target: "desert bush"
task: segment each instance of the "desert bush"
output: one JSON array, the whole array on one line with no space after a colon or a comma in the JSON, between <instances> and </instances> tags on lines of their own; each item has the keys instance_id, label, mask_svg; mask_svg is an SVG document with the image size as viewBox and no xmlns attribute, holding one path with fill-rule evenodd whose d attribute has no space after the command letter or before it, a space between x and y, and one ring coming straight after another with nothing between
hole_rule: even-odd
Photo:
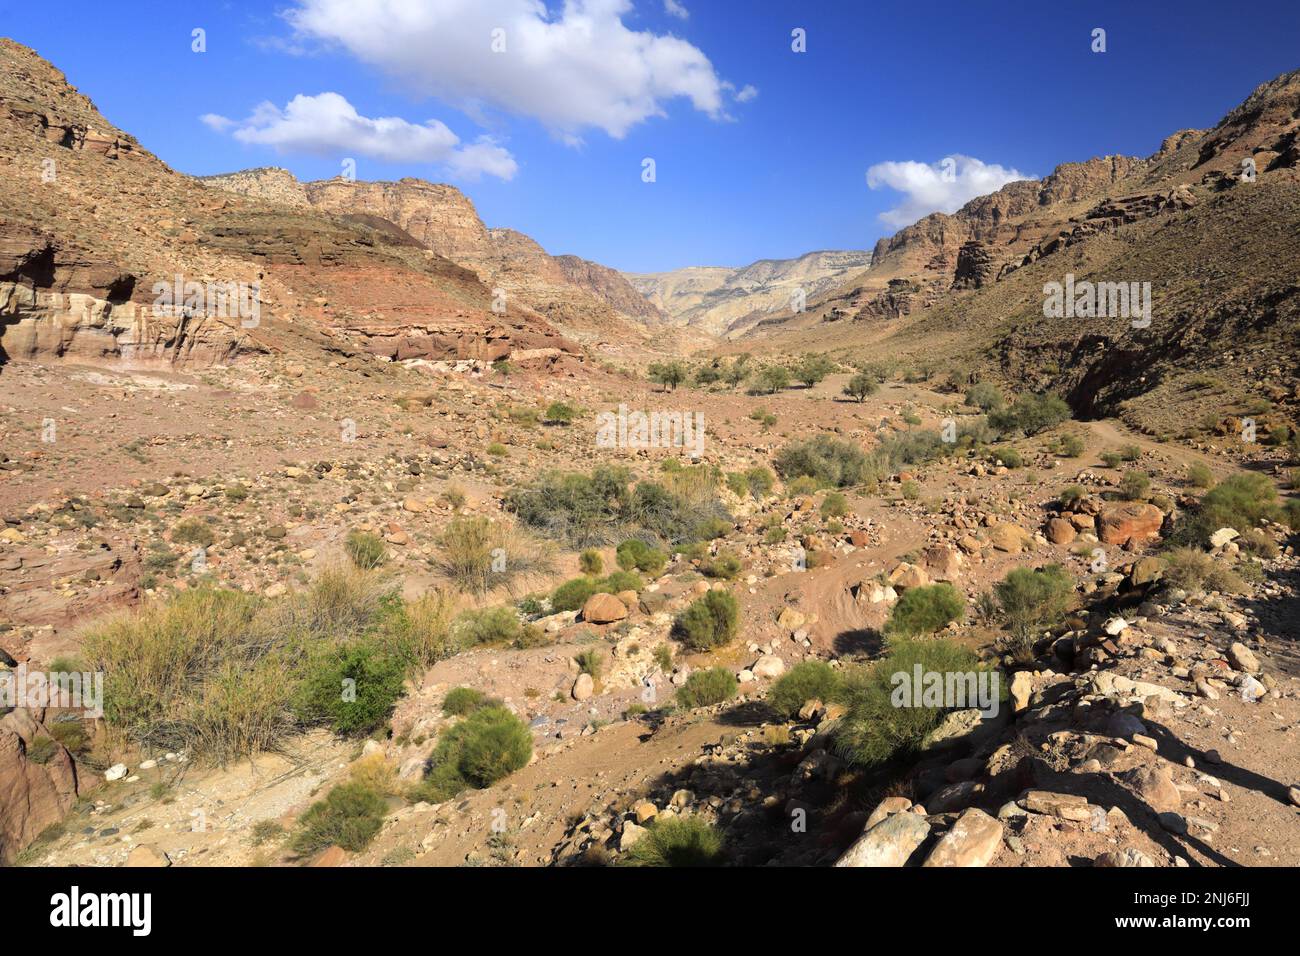
<instances>
[{"instance_id":1,"label":"desert bush","mask_svg":"<svg viewBox=\"0 0 1300 956\"><path fill-rule=\"evenodd\" d=\"M1010 406L990 411L988 418L990 426L1002 433L1018 432L1027 436L1032 436L1062 423L1071 417L1069 406L1058 396L1046 394L1027 394L1018 398Z\"/></svg>"},{"instance_id":2,"label":"desert bush","mask_svg":"<svg viewBox=\"0 0 1300 956\"><path fill-rule=\"evenodd\" d=\"M859 484L868 478L868 457L858 446L827 434L822 434L811 439L796 441L784 447L778 454L775 461L776 471L787 481L803 476L812 478L824 486L843 488Z\"/></svg>"},{"instance_id":3,"label":"desert bush","mask_svg":"<svg viewBox=\"0 0 1300 956\"><path fill-rule=\"evenodd\" d=\"M823 660L806 660L795 665L774 683L767 697L767 703L781 718L793 718L808 701L815 699L827 703L840 699L843 689L843 676Z\"/></svg>"},{"instance_id":4,"label":"desert bush","mask_svg":"<svg viewBox=\"0 0 1300 956\"><path fill-rule=\"evenodd\" d=\"M850 510L847 498L843 494L836 492L828 493L822 503L820 509L821 514L825 517L840 518L846 516Z\"/></svg>"},{"instance_id":5,"label":"desert bush","mask_svg":"<svg viewBox=\"0 0 1300 956\"><path fill-rule=\"evenodd\" d=\"M466 611L456 618L452 626L452 632L458 645L462 647L510 645L520 640L524 627L513 607L504 606ZM574 579L582 582L589 579Z\"/></svg>"},{"instance_id":6,"label":"desert bush","mask_svg":"<svg viewBox=\"0 0 1300 956\"><path fill-rule=\"evenodd\" d=\"M844 692L848 711L835 729L835 750L850 764L870 769L917 755L929 734L943 721L944 708L917 706L915 698L910 706L896 706L894 674L913 675L918 664L923 673L969 673L984 669L973 652L946 640L892 642L887 657L847 675Z\"/></svg>"},{"instance_id":7,"label":"desert bush","mask_svg":"<svg viewBox=\"0 0 1300 956\"><path fill-rule=\"evenodd\" d=\"M739 607L735 597L725 591L712 590L693 602L675 618L673 633L688 646L695 650L709 650L729 643L737 634L739 622Z\"/></svg>"},{"instance_id":8,"label":"desert bush","mask_svg":"<svg viewBox=\"0 0 1300 956\"><path fill-rule=\"evenodd\" d=\"M706 577L731 581L741 572L742 565L740 560L735 554L723 551L716 556L701 563L700 570Z\"/></svg>"},{"instance_id":9,"label":"desert bush","mask_svg":"<svg viewBox=\"0 0 1300 956\"><path fill-rule=\"evenodd\" d=\"M50 736L43 734L35 737L27 747L26 754L26 760L39 765L47 764L59 751L60 747L56 740Z\"/></svg>"},{"instance_id":10,"label":"desert bush","mask_svg":"<svg viewBox=\"0 0 1300 956\"><path fill-rule=\"evenodd\" d=\"M652 822L645 833L620 859L620 865L644 867L674 867L693 868L719 866L723 863L724 845L722 837L713 826L695 816L658 819Z\"/></svg>"},{"instance_id":11,"label":"desert bush","mask_svg":"<svg viewBox=\"0 0 1300 956\"><path fill-rule=\"evenodd\" d=\"M769 469L761 466L757 466L747 470L745 474L750 492L753 497L760 500L771 493L775 483L775 477Z\"/></svg>"},{"instance_id":12,"label":"desert bush","mask_svg":"<svg viewBox=\"0 0 1300 956\"><path fill-rule=\"evenodd\" d=\"M1016 448L1009 446L1000 448L996 450L996 458L1001 461L1004 466L1011 469L1017 469L1023 466L1023 458L1020 452Z\"/></svg>"},{"instance_id":13,"label":"desert bush","mask_svg":"<svg viewBox=\"0 0 1300 956\"><path fill-rule=\"evenodd\" d=\"M344 550L354 566L363 571L373 570L388 562L387 546L383 539L372 533L354 530L345 537Z\"/></svg>"},{"instance_id":14,"label":"desert bush","mask_svg":"<svg viewBox=\"0 0 1300 956\"><path fill-rule=\"evenodd\" d=\"M381 639L390 651L404 657L413 667L424 668L453 655L458 650L450 629L456 601L447 593L440 590L432 590L413 601L404 603L385 618Z\"/></svg>"},{"instance_id":15,"label":"desert bush","mask_svg":"<svg viewBox=\"0 0 1300 956\"><path fill-rule=\"evenodd\" d=\"M1074 592L1073 582L1065 569L1059 565L1053 564L1040 569L1022 567L1011 570L1002 581L994 585L993 591L1002 618L1011 634L1010 649L1022 663L1032 659L1032 646L1037 636L1060 622L1073 602Z\"/></svg>"},{"instance_id":16,"label":"desert bush","mask_svg":"<svg viewBox=\"0 0 1300 956\"><path fill-rule=\"evenodd\" d=\"M1243 532L1258 525L1262 519L1281 520L1285 514L1278 506L1276 489L1267 476L1254 472L1234 475L1218 484L1205 495L1196 509L1181 519L1169 539L1169 544L1176 546L1205 546L1216 529L1227 527Z\"/></svg>"},{"instance_id":17,"label":"desert bush","mask_svg":"<svg viewBox=\"0 0 1300 956\"><path fill-rule=\"evenodd\" d=\"M656 576L661 573L667 562L667 555L642 540L630 539L620 544L616 551L616 561L623 570L639 570Z\"/></svg>"},{"instance_id":18,"label":"desert bush","mask_svg":"<svg viewBox=\"0 0 1300 956\"><path fill-rule=\"evenodd\" d=\"M918 499L920 495L920 487L919 482L909 479L901 483L900 488L900 494L905 500L914 501Z\"/></svg>"},{"instance_id":19,"label":"desert bush","mask_svg":"<svg viewBox=\"0 0 1300 956\"><path fill-rule=\"evenodd\" d=\"M1003 408L1006 402L1000 391L990 383L977 383L968 389L965 396L965 403L987 413Z\"/></svg>"},{"instance_id":20,"label":"desert bush","mask_svg":"<svg viewBox=\"0 0 1300 956\"><path fill-rule=\"evenodd\" d=\"M171 540L177 544L192 545L198 547L210 547L215 541L215 533L207 521L199 518L186 518L173 527L171 534Z\"/></svg>"},{"instance_id":21,"label":"desert bush","mask_svg":"<svg viewBox=\"0 0 1300 956\"><path fill-rule=\"evenodd\" d=\"M936 633L950 623L962 620L965 606L964 598L952 585L947 582L906 589L890 614L885 630L888 635L905 638Z\"/></svg>"},{"instance_id":22,"label":"desert bush","mask_svg":"<svg viewBox=\"0 0 1300 956\"><path fill-rule=\"evenodd\" d=\"M578 413L577 409L562 401L555 401L548 407L543 417L543 421L547 424L567 425L572 423Z\"/></svg>"},{"instance_id":23,"label":"desert bush","mask_svg":"<svg viewBox=\"0 0 1300 956\"><path fill-rule=\"evenodd\" d=\"M1230 594L1239 593L1245 590L1245 583L1234 570L1204 551L1194 547L1175 547L1163 554L1166 565L1162 580L1166 586L1183 590L1193 593L1204 590Z\"/></svg>"},{"instance_id":24,"label":"desert bush","mask_svg":"<svg viewBox=\"0 0 1300 956\"><path fill-rule=\"evenodd\" d=\"M1083 454L1086 446L1084 441L1081 436L1074 434L1069 434L1062 436L1057 446L1059 452L1063 457L1076 458Z\"/></svg>"},{"instance_id":25,"label":"desert bush","mask_svg":"<svg viewBox=\"0 0 1300 956\"><path fill-rule=\"evenodd\" d=\"M1150 477L1144 472L1130 469L1123 477L1117 487L1119 495L1126 500L1133 501L1144 500L1148 495L1151 482Z\"/></svg>"},{"instance_id":26,"label":"desert bush","mask_svg":"<svg viewBox=\"0 0 1300 956\"><path fill-rule=\"evenodd\" d=\"M1197 462L1190 465L1187 471L1187 480L1193 487L1207 489L1213 486L1214 482L1214 477L1210 468L1202 463Z\"/></svg>"},{"instance_id":27,"label":"desert bush","mask_svg":"<svg viewBox=\"0 0 1300 956\"><path fill-rule=\"evenodd\" d=\"M358 852L367 847L381 829L387 808L384 797L373 789L359 782L348 782L335 787L325 799L314 804L303 814L291 845L296 854L304 856L335 845L351 852Z\"/></svg>"},{"instance_id":28,"label":"desert bush","mask_svg":"<svg viewBox=\"0 0 1300 956\"><path fill-rule=\"evenodd\" d=\"M1272 537L1258 528L1250 528L1240 534L1236 542L1245 553L1261 558L1268 559L1277 557L1280 552L1279 547Z\"/></svg>"},{"instance_id":29,"label":"desert bush","mask_svg":"<svg viewBox=\"0 0 1300 956\"><path fill-rule=\"evenodd\" d=\"M1137 461L1141 458L1142 452L1141 447L1135 444L1127 444L1120 447L1119 453L1123 461L1131 463Z\"/></svg>"},{"instance_id":30,"label":"desert bush","mask_svg":"<svg viewBox=\"0 0 1300 956\"><path fill-rule=\"evenodd\" d=\"M511 588L521 577L549 573L554 567L553 550L547 545L503 522L494 522L484 516L454 518L441 535L439 569L463 590L479 595L497 587Z\"/></svg>"},{"instance_id":31,"label":"desert bush","mask_svg":"<svg viewBox=\"0 0 1300 956\"><path fill-rule=\"evenodd\" d=\"M600 552L595 549L586 549L579 556L579 567L582 572L587 575L600 575L604 569L604 561Z\"/></svg>"},{"instance_id":32,"label":"desert bush","mask_svg":"<svg viewBox=\"0 0 1300 956\"><path fill-rule=\"evenodd\" d=\"M303 724L325 724L341 735L368 734L384 724L401 694L407 671L406 662L396 655L387 654L372 644L356 643L331 649L311 660L295 701L295 713Z\"/></svg>"},{"instance_id":33,"label":"desert bush","mask_svg":"<svg viewBox=\"0 0 1300 956\"><path fill-rule=\"evenodd\" d=\"M1100 460L1106 467L1114 469L1119 467L1123 462L1123 457L1119 451L1109 450L1100 455Z\"/></svg>"},{"instance_id":34,"label":"desert bush","mask_svg":"<svg viewBox=\"0 0 1300 956\"><path fill-rule=\"evenodd\" d=\"M731 493L738 497L745 497L749 492L749 484L746 475L742 472L732 472L726 474L725 479L726 486Z\"/></svg>"},{"instance_id":35,"label":"desert bush","mask_svg":"<svg viewBox=\"0 0 1300 956\"><path fill-rule=\"evenodd\" d=\"M1073 510L1087 495L1086 489L1079 485L1071 485L1063 489L1058 496L1058 502L1063 510Z\"/></svg>"},{"instance_id":36,"label":"desert bush","mask_svg":"<svg viewBox=\"0 0 1300 956\"><path fill-rule=\"evenodd\" d=\"M464 716L483 706L487 699L486 695L476 689L462 686L454 688L445 694L442 705L442 713L447 716Z\"/></svg>"},{"instance_id":37,"label":"desert bush","mask_svg":"<svg viewBox=\"0 0 1300 956\"><path fill-rule=\"evenodd\" d=\"M676 693L677 705L684 709L716 705L730 699L736 695L738 688L737 678L728 669L720 667L694 671Z\"/></svg>"},{"instance_id":38,"label":"desert bush","mask_svg":"<svg viewBox=\"0 0 1300 956\"><path fill-rule=\"evenodd\" d=\"M878 453L893 466L920 464L953 453L953 444L944 442L939 432L932 430L914 429L897 434L883 442Z\"/></svg>"},{"instance_id":39,"label":"desert bush","mask_svg":"<svg viewBox=\"0 0 1300 956\"><path fill-rule=\"evenodd\" d=\"M527 726L505 707L492 705L479 708L441 735L430 760L430 768L416 795L431 802L442 802L469 788L483 789L527 765L532 755L532 736Z\"/></svg>"}]
</instances>

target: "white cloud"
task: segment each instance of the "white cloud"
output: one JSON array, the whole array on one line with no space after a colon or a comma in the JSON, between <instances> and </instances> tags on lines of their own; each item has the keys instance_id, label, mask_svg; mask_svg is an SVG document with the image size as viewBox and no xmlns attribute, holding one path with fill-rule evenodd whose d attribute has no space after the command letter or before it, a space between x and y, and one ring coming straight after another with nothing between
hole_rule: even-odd
<instances>
[{"instance_id":1,"label":"white cloud","mask_svg":"<svg viewBox=\"0 0 1300 956\"><path fill-rule=\"evenodd\" d=\"M903 194L904 198L899 205L881 214L879 218L888 225L898 228L906 226L933 212L953 213L971 199L994 192L1010 182L1032 178L1012 169L955 153L934 164L912 161L879 163L870 167L865 175L870 189L889 188Z\"/></svg>"},{"instance_id":2,"label":"white cloud","mask_svg":"<svg viewBox=\"0 0 1300 956\"><path fill-rule=\"evenodd\" d=\"M627 28L622 17L633 10L631 0L568 0L552 14L543 0L296 0L297 6L285 15L300 37L338 45L362 61L397 79L408 91L445 100L472 114L485 105L536 119L569 142L577 142L585 129L598 128L618 139L645 119L664 115L667 101L685 97L695 109L717 119L726 119L723 82L704 52L681 38Z\"/></svg>"},{"instance_id":3,"label":"white cloud","mask_svg":"<svg viewBox=\"0 0 1300 956\"><path fill-rule=\"evenodd\" d=\"M740 103L745 103L754 99L758 94L758 89L751 84L747 84L735 94L736 101Z\"/></svg>"},{"instance_id":4,"label":"white cloud","mask_svg":"<svg viewBox=\"0 0 1300 956\"><path fill-rule=\"evenodd\" d=\"M517 164L508 151L485 138L463 147L458 136L443 123L432 119L418 125L397 117L368 118L359 114L349 101L338 93L326 92L313 96L298 94L282 109L269 102L260 103L248 118L239 122L214 114L206 114L200 119L217 132L230 132L236 140L247 144L272 146L278 152L338 156L362 155L388 162L417 162L443 165L462 178L474 179L484 173L508 180L517 172Z\"/></svg>"},{"instance_id":5,"label":"white cloud","mask_svg":"<svg viewBox=\"0 0 1300 956\"><path fill-rule=\"evenodd\" d=\"M688 10L677 0L664 0L664 8L666 13L671 16L684 20L688 19L690 15Z\"/></svg>"}]
</instances>

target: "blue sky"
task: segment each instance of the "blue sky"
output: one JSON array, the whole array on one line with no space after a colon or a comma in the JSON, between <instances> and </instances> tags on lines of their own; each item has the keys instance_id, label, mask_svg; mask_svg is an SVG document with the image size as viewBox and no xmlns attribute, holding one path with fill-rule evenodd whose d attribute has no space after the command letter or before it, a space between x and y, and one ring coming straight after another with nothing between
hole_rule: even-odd
<instances>
[{"instance_id":1,"label":"blue sky","mask_svg":"<svg viewBox=\"0 0 1300 956\"><path fill-rule=\"evenodd\" d=\"M628 271L657 271L689 265L737 265L828 248L867 248L910 217L1012 174L1042 176L1059 163L1114 153L1148 155L1175 129L1210 126L1261 82L1300 66L1300 3L1267 0L1240 9L1207 0L1160 3L1004 0L816 0L571 0L571 7L534 0L287 0L278 2L0 0L0 32L33 47L60 68L110 119L179 171L202 175L261 165L284 165L304 180L337 175L343 157L356 158L359 179L423 178L454 183L471 197L487 224L523 230L553 253L573 253ZM951 188L927 181L926 164L934 170L946 156L963 156ZM505 50L492 55L490 30L503 23ZM193 28L206 30L206 53L191 51ZM791 51L793 29L806 30L807 52ZM1106 53L1090 51L1096 27L1106 29ZM655 160L656 182L641 181L646 157Z\"/></svg>"}]
</instances>

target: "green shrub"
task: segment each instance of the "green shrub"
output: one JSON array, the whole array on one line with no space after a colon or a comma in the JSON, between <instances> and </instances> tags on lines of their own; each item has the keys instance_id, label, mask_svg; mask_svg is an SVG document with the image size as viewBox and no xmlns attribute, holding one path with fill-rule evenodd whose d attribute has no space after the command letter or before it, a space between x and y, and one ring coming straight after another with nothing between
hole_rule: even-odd
<instances>
[{"instance_id":1,"label":"green shrub","mask_svg":"<svg viewBox=\"0 0 1300 956\"><path fill-rule=\"evenodd\" d=\"M586 673L594 679L598 679L602 672L604 660L601 654L593 649L587 649L575 655L574 660L578 667L580 673Z\"/></svg>"},{"instance_id":2,"label":"green shrub","mask_svg":"<svg viewBox=\"0 0 1300 956\"><path fill-rule=\"evenodd\" d=\"M1079 485L1072 485L1062 489L1058 497L1058 501L1062 509L1067 511L1072 510L1078 506L1084 499L1087 495L1086 489Z\"/></svg>"},{"instance_id":3,"label":"green shrub","mask_svg":"<svg viewBox=\"0 0 1300 956\"><path fill-rule=\"evenodd\" d=\"M727 474L725 479L728 490L738 497L745 497L749 492L749 485L748 480L745 474L741 472L732 472Z\"/></svg>"},{"instance_id":4,"label":"green shrub","mask_svg":"<svg viewBox=\"0 0 1300 956\"><path fill-rule=\"evenodd\" d=\"M335 787L324 800L313 804L303 815L292 843L293 851L304 856L335 845L353 853L365 849L381 829L388 807L383 796L371 787L359 782L348 782Z\"/></svg>"},{"instance_id":5,"label":"green shrub","mask_svg":"<svg viewBox=\"0 0 1300 956\"><path fill-rule=\"evenodd\" d=\"M647 376L650 381L666 389L670 388L675 390L677 386L686 380L689 374L689 370L683 362L676 360L665 362L651 362L647 368Z\"/></svg>"},{"instance_id":6,"label":"green shrub","mask_svg":"<svg viewBox=\"0 0 1300 956\"><path fill-rule=\"evenodd\" d=\"M1058 396L1046 394L1039 395L1029 394L1020 397L1008 407L990 411L988 418L991 427L1002 433L1019 432L1029 437L1067 421L1071 416L1069 406Z\"/></svg>"},{"instance_id":7,"label":"green shrub","mask_svg":"<svg viewBox=\"0 0 1300 956\"><path fill-rule=\"evenodd\" d=\"M704 561L700 566L701 573L710 578L728 580L732 580L741 572L742 566L740 559L735 555L729 552L721 552L715 557Z\"/></svg>"},{"instance_id":8,"label":"green shrub","mask_svg":"<svg viewBox=\"0 0 1300 956\"><path fill-rule=\"evenodd\" d=\"M417 795L435 802L442 802L469 788L483 789L527 765L532 755L532 736L527 726L504 706L485 706L472 712L469 716L442 734L430 760L430 768Z\"/></svg>"},{"instance_id":9,"label":"green shrub","mask_svg":"<svg viewBox=\"0 0 1300 956\"><path fill-rule=\"evenodd\" d=\"M487 699L485 694L475 689L461 686L448 691L443 700L442 707L442 714L449 716L464 716L483 706Z\"/></svg>"},{"instance_id":10,"label":"green shrub","mask_svg":"<svg viewBox=\"0 0 1300 956\"><path fill-rule=\"evenodd\" d=\"M965 607L964 597L949 583L939 583L905 590L892 611L885 628L887 634L905 638L936 633L949 624L963 619Z\"/></svg>"},{"instance_id":11,"label":"green shrub","mask_svg":"<svg viewBox=\"0 0 1300 956\"><path fill-rule=\"evenodd\" d=\"M620 859L620 865L647 867L676 867L691 868L719 866L723 862L724 846L723 839L716 829L698 817L689 816L658 819L652 822L645 833Z\"/></svg>"},{"instance_id":12,"label":"green shrub","mask_svg":"<svg viewBox=\"0 0 1300 956\"><path fill-rule=\"evenodd\" d=\"M1123 457L1120 452L1111 450L1104 453L1099 458L1105 466L1113 469L1118 467L1123 461Z\"/></svg>"},{"instance_id":13,"label":"green shrub","mask_svg":"<svg viewBox=\"0 0 1300 956\"><path fill-rule=\"evenodd\" d=\"M562 401L558 401L551 404L545 412L543 420L548 424L557 424L568 425L577 417L577 409Z\"/></svg>"},{"instance_id":14,"label":"green shrub","mask_svg":"<svg viewBox=\"0 0 1300 956\"><path fill-rule=\"evenodd\" d=\"M1151 483L1150 478L1145 472L1130 470L1123 477L1118 486L1118 491L1121 497L1130 501L1144 500L1148 495Z\"/></svg>"},{"instance_id":15,"label":"green shrub","mask_svg":"<svg viewBox=\"0 0 1300 956\"><path fill-rule=\"evenodd\" d=\"M920 495L920 484L914 480L910 479L903 482L900 487L901 494L904 499L910 501L914 501L918 499Z\"/></svg>"},{"instance_id":16,"label":"green shrub","mask_svg":"<svg viewBox=\"0 0 1300 956\"><path fill-rule=\"evenodd\" d=\"M524 628L514 609L505 605L499 607L465 611L455 621L452 630L458 644L463 647L512 644L518 641ZM576 581L589 581L585 578ZM570 611L575 608L563 608Z\"/></svg>"},{"instance_id":17,"label":"green shrub","mask_svg":"<svg viewBox=\"0 0 1300 956\"><path fill-rule=\"evenodd\" d=\"M932 430L913 429L894 436L882 443L877 457L893 467L908 465L919 464L949 455L955 450L953 444L944 441L939 432Z\"/></svg>"},{"instance_id":18,"label":"green shrub","mask_svg":"<svg viewBox=\"0 0 1300 956\"><path fill-rule=\"evenodd\" d=\"M987 413L1004 407L1005 401L1000 391L990 383L977 383L968 389L965 396L965 403Z\"/></svg>"},{"instance_id":19,"label":"green shrub","mask_svg":"<svg viewBox=\"0 0 1300 956\"><path fill-rule=\"evenodd\" d=\"M825 517L841 518L847 515L850 510L847 498L842 493L832 492L826 496L821 505L820 512Z\"/></svg>"},{"instance_id":20,"label":"green shrub","mask_svg":"<svg viewBox=\"0 0 1300 956\"><path fill-rule=\"evenodd\" d=\"M1292 532L1300 532L1300 499L1292 499L1286 501L1282 510L1282 519Z\"/></svg>"},{"instance_id":21,"label":"green shrub","mask_svg":"<svg viewBox=\"0 0 1300 956\"><path fill-rule=\"evenodd\" d=\"M1040 569L1016 568L1009 572L1002 581L994 585L993 591L1002 616L1012 636L1012 649L1023 662L1032 659L1032 646L1035 639L1041 632L1058 624L1072 604L1074 591L1073 582L1064 567L1054 564Z\"/></svg>"},{"instance_id":22,"label":"green shrub","mask_svg":"<svg viewBox=\"0 0 1300 956\"><path fill-rule=\"evenodd\" d=\"M1119 453L1124 462L1136 462L1141 458L1142 452L1141 447L1135 444L1125 444L1119 449Z\"/></svg>"},{"instance_id":23,"label":"green shrub","mask_svg":"<svg viewBox=\"0 0 1300 956\"><path fill-rule=\"evenodd\" d=\"M842 675L825 661L807 660L795 665L774 683L767 697L767 703L779 716L788 719L794 717L809 700L818 699L825 704L841 698L844 683Z\"/></svg>"},{"instance_id":24,"label":"green shrub","mask_svg":"<svg viewBox=\"0 0 1300 956\"><path fill-rule=\"evenodd\" d=\"M378 536L371 533L354 530L347 535L344 544L344 550L354 565L361 570L372 570L386 564L388 557L386 543Z\"/></svg>"},{"instance_id":25,"label":"green shrub","mask_svg":"<svg viewBox=\"0 0 1300 956\"><path fill-rule=\"evenodd\" d=\"M841 488L859 484L868 477L868 459L865 453L856 445L826 434L810 439L793 442L779 452L775 461L777 472L787 481L803 476L814 478L820 485Z\"/></svg>"},{"instance_id":26,"label":"green shrub","mask_svg":"<svg viewBox=\"0 0 1300 956\"><path fill-rule=\"evenodd\" d=\"M1010 469L1017 469L1023 466L1023 458L1020 452L1016 448L1009 446L997 449L996 454L997 459L1001 461L1004 466Z\"/></svg>"},{"instance_id":27,"label":"green shrub","mask_svg":"<svg viewBox=\"0 0 1300 956\"><path fill-rule=\"evenodd\" d=\"M944 708L919 706L914 698L910 707L895 705L896 673L912 677L918 664L923 673L968 673L984 669L973 652L946 640L902 641L891 645L888 656L847 676L844 694L848 711L836 727L834 740L836 752L851 764L868 768L880 767L897 759L914 757L921 749L927 737L943 720Z\"/></svg>"},{"instance_id":28,"label":"green shrub","mask_svg":"<svg viewBox=\"0 0 1300 956\"><path fill-rule=\"evenodd\" d=\"M716 705L730 699L736 695L738 688L737 678L727 668L716 667L693 672L682 686L677 690L676 697L677 704L684 709Z\"/></svg>"},{"instance_id":29,"label":"green shrub","mask_svg":"<svg viewBox=\"0 0 1300 956\"><path fill-rule=\"evenodd\" d=\"M645 542L638 539L629 539L618 546L616 553L616 561L623 570L639 570L656 576L661 573L667 562L667 555Z\"/></svg>"},{"instance_id":30,"label":"green shrub","mask_svg":"<svg viewBox=\"0 0 1300 956\"><path fill-rule=\"evenodd\" d=\"M551 596L551 607L555 612L580 610L591 596L604 590L599 580L584 577L570 580L557 587Z\"/></svg>"},{"instance_id":31,"label":"green shrub","mask_svg":"<svg viewBox=\"0 0 1300 956\"><path fill-rule=\"evenodd\" d=\"M408 663L369 644L358 643L340 647L320 656L310 667L297 696L295 710L300 720L307 724L324 723L337 733L345 735L370 733L386 722L402 692Z\"/></svg>"},{"instance_id":32,"label":"green shrub","mask_svg":"<svg viewBox=\"0 0 1300 956\"><path fill-rule=\"evenodd\" d=\"M1081 436L1074 434L1069 434L1062 437L1058 444L1058 450L1063 457L1076 458L1083 454L1086 446L1084 441Z\"/></svg>"},{"instance_id":33,"label":"green shrub","mask_svg":"<svg viewBox=\"0 0 1300 956\"><path fill-rule=\"evenodd\" d=\"M1217 485L1203 497L1195 511L1181 520L1167 542L1174 546L1205 546L1214 532L1220 528L1229 527L1241 532L1257 526L1262 519L1283 520L1287 514L1277 504L1277 490L1267 476L1253 472L1234 475Z\"/></svg>"},{"instance_id":34,"label":"green shrub","mask_svg":"<svg viewBox=\"0 0 1300 956\"><path fill-rule=\"evenodd\" d=\"M769 469L761 466L757 466L746 471L745 475L750 492L754 498L760 500L771 493L775 483L775 477Z\"/></svg>"},{"instance_id":35,"label":"green shrub","mask_svg":"<svg viewBox=\"0 0 1300 956\"><path fill-rule=\"evenodd\" d=\"M1279 547L1272 537L1258 528L1250 528L1240 534L1236 542L1242 550L1249 554L1260 558L1269 559L1277 557L1280 552Z\"/></svg>"},{"instance_id":36,"label":"green shrub","mask_svg":"<svg viewBox=\"0 0 1300 956\"><path fill-rule=\"evenodd\" d=\"M695 650L709 650L729 643L737 635L739 623L739 606L734 596L724 591L712 590L693 602L676 617L674 624L674 633L689 647Z\"/></svg>"},{"instance_id":37,"label":"green shrub","mask_svg":"<svg viewBox=\"0 0 1300 956\"><path fill-rule=\"evenodd\" d=\"M644 589L645 583L639 575L632 571L620 570L610 575L602 581L602 588L610 593L617 594L624 591L634 591L639 592Z\"/></svg>"},{"instance_id":38,"label":"green shrub","mask_svg":"<svg viewBox=\"0 0 1300 956\"><path fill-rule=\"evenodd\" d=\"M580 554L579 559L579 566L581 571L587 575L599 575L603 572L604 566L603 558L599 551L592 549L587 549Z\"/></svg>"}]
</instances>

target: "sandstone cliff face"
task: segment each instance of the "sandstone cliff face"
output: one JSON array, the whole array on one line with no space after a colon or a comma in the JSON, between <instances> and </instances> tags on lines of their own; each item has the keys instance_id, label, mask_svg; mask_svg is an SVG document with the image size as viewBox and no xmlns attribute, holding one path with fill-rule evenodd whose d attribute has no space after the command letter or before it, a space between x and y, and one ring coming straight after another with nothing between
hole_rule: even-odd
<instances>
[{"instance_id":1,"label":"sandstone cliff face","mask_svg":"<svg viewBox=\"0 0 1300 956\"><path fill-rule=\"evenodd\" d=\"M379 183L357 204L343 191L353 184L300 184L284 170L261 169L219 178L226 188L176 173L107 121L55 68L18 43L0 40L0 162L9 173L0 179L0 367L7 361L66 359L109 363L158 364L227 362L258 354L336 350L451 358L547 349L577 357L582 349L517 295L499 315L490 288L472 271L437 253L461 245L493 249L493 241L466 199L450 187ZM256 315L238 314L208 299L175 315L157 307L155 287L178 279L207 289L239 286L242 302L256 306Z\"/></svg>"},{"instance_id":2,"label":"sandstone cliff face","mask_svg":"<svg viewBox=\"0 0 1300 956\"><path fill-rule=\"evenodd\" d=\"M513 299L553 321L572 326L577 332L630 333L625 320L652 325L660 320L659 310L644 298L618 272L573 256L553 257L531 238L512 229L488 229L470 200L454 187L407 177L396 182L366 182L337 179L299 184L287 170L254 170L203 179L205 184L235 193L310 207L340 216L361 215L389 220L435 254L471 270L488 289L503 291L506 302Z\"/></svg>"}]
</instances>

